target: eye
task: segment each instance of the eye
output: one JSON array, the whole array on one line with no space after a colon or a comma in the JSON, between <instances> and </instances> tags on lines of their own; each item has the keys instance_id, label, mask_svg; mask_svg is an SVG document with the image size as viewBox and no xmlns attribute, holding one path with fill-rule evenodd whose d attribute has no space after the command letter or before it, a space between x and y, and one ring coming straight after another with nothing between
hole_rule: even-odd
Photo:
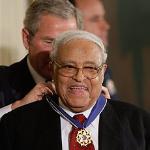
<instances>
[{"instance_id":1,"label":"eye","mask_svg":"<svg viewBox=\"0 0 150 150\"><path fill-rule=\"evenodd\" d=\"M97 68L93 66L88 66L84 67L84 70L91 72L93 72L97 71Z\"/></svg>"},{"instance_id":2,"label":"eye","mask_svg":"<svg viewBox=\"0 0 150 150\"><path fill-rule=\"evenodd\" d=\"M97 22L104 20L103 17L99 16L95 16L91 18L90 17L90 21L94 23Z\"/></svg>"},{"instance_id":3,"label":"eye","mask_svg":"<svg viewBox=\"0 0 150 150\"><path fill-rule=\"evenodd\" d=\"M66 64L67 65L63 65L62 68L69 69L76 69L76 67L72 65Z\"/></svg>"},{"instance_id":4,"label":"eye","mask_svg":"<svg viewBox=\"0 0 150 150\"><path fill-rule=\"evenodd\" d=\"M44 42L47 44L51 44L53 41L53 39L44 39Z\"/></svg>"},{"instance_id":5,"label":"eye","mask_svg":"<svg viewBox=\"0 0 150 150\"><path fill-rule=\"evenodd\" d=\"M45 43L50 44L53 42L49 40L46 40Z\"/></svg>"}]
</instances>

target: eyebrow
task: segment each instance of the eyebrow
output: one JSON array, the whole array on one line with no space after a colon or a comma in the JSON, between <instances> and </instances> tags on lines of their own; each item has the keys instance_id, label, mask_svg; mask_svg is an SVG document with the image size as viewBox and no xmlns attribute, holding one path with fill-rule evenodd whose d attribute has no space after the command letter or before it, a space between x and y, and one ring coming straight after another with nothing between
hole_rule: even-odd
<instances>
[{"instance_id":1,"label":"eyebrow","mask_svg":"<svg viewBox=\"0 0 150 150\"><path fill-rule=\"evenodd\" d=\"M66 61L60 61L60 63L67 64L68 63L72 64L76 64L76 62L71 60L70 61L68 60ZM91 65L97 65L97 63L91 61L87 61L82 64L86 65L88 64Z\"/></svg>"},{"instance_id":2,"label":"eyebrow","mask_svg":"<svg viewBox=\"0 0 150 150\"><path fill-rule=\"evenodd\" d=\"M103 20L104 19L105 21L104 17L98 16L100 15L97 15L93 16L88 20L93 21L94 21L102 19Z\"/></svg>"},{"instance_id":3,"label":"eyebrow","mask_svg":"<svg viewBox=\"0 0 150 150\"><path fill-rule=\"evenodd\" d=\"M45 40L49 40L52 41L56 38L52 38L50 37L46 36L41 39Z\"/></svg>"}]
</instances>

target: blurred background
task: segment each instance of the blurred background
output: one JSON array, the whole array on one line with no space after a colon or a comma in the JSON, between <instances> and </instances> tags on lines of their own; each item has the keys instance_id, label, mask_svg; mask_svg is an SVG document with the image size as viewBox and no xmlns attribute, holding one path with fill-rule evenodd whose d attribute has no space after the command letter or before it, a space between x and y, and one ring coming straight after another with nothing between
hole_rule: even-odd
<instances>
[{"instance_id":1,"label":"blurred background","mask_svg":"<svg viewBox=\"0 0 150 150\"><path fill-rule=\"evenodd\" d=\"M106 15L107 19L111 26L110 34L109 39L109 48L108 46L109 53L108 66L112 69L113 73L113 79L116 85L120 99L127 102L135 104L145 109L150 110L150 99L149 95L150 91L150 1L148 0L103 0L106 11ZM0 65L8 65L23 58L27 52L24 47L22 43L21 30L23 26L23 20L26 8L32 0L17 0L13 1L9 0L0 0Z\"/></svg>"},{"instance_id":2,"label":"blurred background","mask_svg":"<svg viewBox=\"0 0 150 150\"><path fill-rule=\"evenodd\" d=\"M109 60L108 62L111 67L113 71L113 77L117 87L119 95L121 99L138 105L150 111L150 52L150 0L111 0L104 0L105 10L106 8L107 16L108 20L111 25L110 35L109 40L110 43L109 48Z\"/></svg>"},{"instance_id":3,"label":"blurred background","mask_svg":"<svg viewBox=\"0 0 150 150\"><path fill-rule=\"evenodd\" d=\"M28 3L28 1L24 0L4 0L0 0L0 65L8 65L14 62L19 60L25 55L26 51L22 43L21 30L23 26L23 20Z\"/></svg>"}]
</instances>

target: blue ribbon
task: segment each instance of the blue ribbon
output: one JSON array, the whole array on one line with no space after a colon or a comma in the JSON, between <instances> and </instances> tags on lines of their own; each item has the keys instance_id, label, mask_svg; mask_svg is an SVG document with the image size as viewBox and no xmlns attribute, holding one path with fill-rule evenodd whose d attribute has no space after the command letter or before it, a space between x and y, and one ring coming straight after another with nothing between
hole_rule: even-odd
<instances>
[{"instance_id":1,"label":"blue ribbon","mask_svg":"<svg viewBox=\"0 0 150 150\"><path fill-rule=\"evenodd\" d=\"M101 113L104 109L106 105L107 101L104 96L101 95L98 99L96 103L92 109L88 117L84 123L82 124L77 120L76 120L69 115L58 105L54 102L53 97L48 96L50 95L45 95L45 98L49 104L53 109L55 111L64 118L68 121L74 126L78 128L83 128L81 129L88 127L94 120L97 116L97 115L101 114ZM54 96L55 99L59 97Z\"/></svg>"}]
</instances>

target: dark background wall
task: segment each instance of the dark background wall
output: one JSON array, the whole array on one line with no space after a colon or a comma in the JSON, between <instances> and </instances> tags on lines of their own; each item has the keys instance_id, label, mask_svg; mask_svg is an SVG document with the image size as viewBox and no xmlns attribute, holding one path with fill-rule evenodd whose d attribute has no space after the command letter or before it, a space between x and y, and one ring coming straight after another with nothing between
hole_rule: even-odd
<instances>
[{"instance_id":1,"label":"dark background wall","mask_svg":"<svg viewBox=\"0 0 150 150\"><path fill-rule=\"evenodd\" d=\"M107 14L107 18L111 26L109 41L109 57L108 64L112 69L113 73L113 77L115 81L118 91L120 98L124 101L130 102L140 106L150 111L150 95L149 97L150 89L150 1L148 0L103 0L106 10Z\"/></svg>"}]
</instances>

